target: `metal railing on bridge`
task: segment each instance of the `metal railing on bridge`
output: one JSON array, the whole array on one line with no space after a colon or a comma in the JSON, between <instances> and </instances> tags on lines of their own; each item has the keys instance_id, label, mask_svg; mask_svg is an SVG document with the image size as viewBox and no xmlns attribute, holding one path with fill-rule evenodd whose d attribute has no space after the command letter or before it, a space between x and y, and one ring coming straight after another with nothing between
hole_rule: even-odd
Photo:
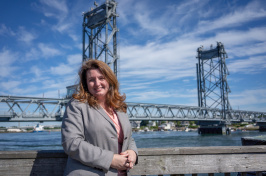
<instances>
[{"instance_id":1,"label":"metal railing on bridge","mask_svg":"<svg viewBox=\"0 0 266 176\"><path fill-rule=\"evenodd\" d=\"M61 121L64 113L64 109L69 99L44 98L35 97L31 97L9 96L0 96L0 109L1 107L0 116L0 121L55 121Z\"/></svg>"},{"instance_id":2,"label":"metal railing on bridge","mask_svg":"<svg viewBox=\"0 0 266 176\"><path fill-rule=\"evenodd\" d=\"M131 121L139 121L143 120L160 121L216 121L228 123L231 122L266 122L266 112L247 111L241 110L231 110L226 113L226 119L223 119L221 115L222 113L220 109L210 108L205 108L193 106L173 105L156 104L134 103L127 103L127 112ZM67 104L70 99L65 99L29 97L9 96L0 96L0 121L12 121L16 122L25 121L61 121Z\"/></svg>"},{"instance_id":3,"label":"metal railing on bridge","mask_svg":"<svg viewBox=\"0 0 266 176\"><path fill-rule=\"evenodd\" d=\"M227 122L225 121L234 122L266 122L266 112L247 111L241 110L231 110L226 112L226 119L222 119L222 113L220 109L210 108L206 108L194 106L173 105L155 104L131 103L127 103L128 107L128 113L130 120L151 120L184 121L218 121Z\"/></svg>"}]
</instances>

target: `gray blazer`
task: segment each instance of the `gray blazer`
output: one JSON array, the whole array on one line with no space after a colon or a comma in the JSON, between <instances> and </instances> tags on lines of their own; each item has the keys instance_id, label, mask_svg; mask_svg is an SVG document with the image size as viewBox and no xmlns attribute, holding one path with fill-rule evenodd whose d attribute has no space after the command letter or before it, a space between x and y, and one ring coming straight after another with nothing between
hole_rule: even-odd
<instances>
[{"instance_id":1,"label":"gray blazer","mask_svg":"<svg viewBox=\"0 0 266 176\"><path fill-rule=\"evenodd\" d=\"M62 128L61 132L62 136L62 145L66 154L69 155L65 171L65 175L81 176L86 175L92 176L105 175L112 176L117 175L117 170L110 167L113 157L113 155L118 153L118 140L115 126L110 118L100 106L99 110L94 108L85 103L80 102L72 98L67 105L62 124ZM132 132L130 123L127 114L122 112L116 112L122 127L124 135L122 150L123 151L130 149L137 153L137 148L134 140L132 137Z\"/></svg>"}]
</instances>

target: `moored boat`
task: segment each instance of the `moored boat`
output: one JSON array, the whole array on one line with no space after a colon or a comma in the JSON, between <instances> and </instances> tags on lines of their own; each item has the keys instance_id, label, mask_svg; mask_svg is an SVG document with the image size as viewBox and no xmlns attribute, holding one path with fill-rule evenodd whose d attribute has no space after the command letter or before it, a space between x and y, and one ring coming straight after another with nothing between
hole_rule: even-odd
<instances>
[{"instance_id":1,"label":"moored boat","mask_svg":"<svg viewBox=\"0 0 266 176\"><path fill-rule=\"evenodd\" d=\"M44 130L44 128L42 127L45 127L39 124L38 124L34 126L33 132L43 132Z\"/></svg>"}]
</instances>

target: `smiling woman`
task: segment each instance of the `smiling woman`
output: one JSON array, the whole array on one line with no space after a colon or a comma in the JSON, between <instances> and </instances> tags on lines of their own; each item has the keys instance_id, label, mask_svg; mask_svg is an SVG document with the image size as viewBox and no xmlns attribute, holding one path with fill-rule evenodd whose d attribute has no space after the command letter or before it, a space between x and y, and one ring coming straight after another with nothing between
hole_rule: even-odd
<instances>
[{"instance_id":1,"label":"smiling woman","mask_svg":"<svg viewBox=\"0 0 266 176\"><path fill-rule=\"evenodd\" d=\"M103 106L105 102L106 95L109 89L109 85L105 78L98 69L89 69L91 70L87 70L86 75L87 73L87 86L89 91L93 96L97 98L98 102L100 102Z\"/></svg>"},{"instance_id":2,"label":"smiling woman","mask_svg":"<svg viewBox=\"0 0 266 176\"><path fill-rule=\"evenodd\" d=\"M69 156L65 171L65 175L113 175L124 176L129 174L129 170L137 163L137 148L134 140L132 136L131 126L126 111L127 107L124 101L126 97L119 94L119 85L116 77L108 65L101 61L97 60L89 60L84 62L79 72L80 81L79 83L77 92L69 102L65 112L62 124L62 144L65 151Z\"/></svg>"}]
</instances>

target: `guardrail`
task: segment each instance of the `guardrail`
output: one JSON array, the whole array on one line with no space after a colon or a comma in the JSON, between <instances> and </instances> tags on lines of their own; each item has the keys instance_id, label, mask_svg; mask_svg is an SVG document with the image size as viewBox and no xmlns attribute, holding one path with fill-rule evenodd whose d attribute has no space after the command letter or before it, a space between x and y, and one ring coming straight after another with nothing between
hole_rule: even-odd
<instances>
[{"instance_id":1,"label":"guardrail","mask_svg":"<svg viewBox=\"0 0 266 176\"><path fill-rule=\"evenodd\" d=\"M191 174L194 176L198 174L207 173L210 175L214 175L216 173L225 173L226 176L236 172L244 175L248 172L256 172L256 175L261 175L266 169L266 145L262 145L258 146L239 146L205 147L192 147L170 148L143 148L139 149L139 157L138 159L139 163L130 171L132 175L170 175L172 176L182 174ZM63 175L64 170L67 160L67 156L63 150L57 150L47 151L0 151L0 176L9 175Z\"/></svg>"}]
</instances>

